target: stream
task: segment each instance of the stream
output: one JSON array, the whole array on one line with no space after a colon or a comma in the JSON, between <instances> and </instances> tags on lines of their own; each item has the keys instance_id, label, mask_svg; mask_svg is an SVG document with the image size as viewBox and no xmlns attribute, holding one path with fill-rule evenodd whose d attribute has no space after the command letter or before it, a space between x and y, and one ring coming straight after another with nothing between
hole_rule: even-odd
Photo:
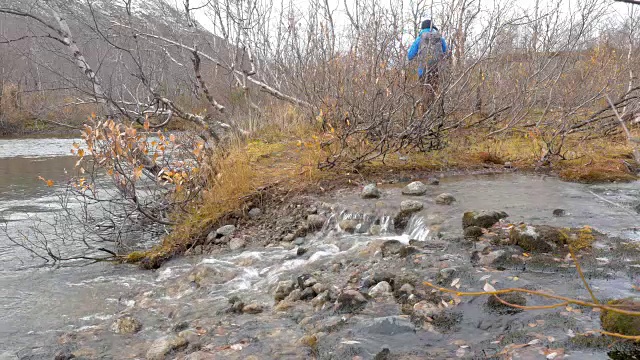
<instances>
[{"instance_id":1,"label":"stream","mask_svg":"<svg viewBox=\"0 0 640 360\"><path fill-rule=\"evenodd\" d=\"M395 234L385 225L407 197L401 194L401 185L381 185L382 198L367 201L351 188L317 199L320 214L328 219L322 229L288 243L276 243L266 248L254 247L175 259L156 271L144 271L132 266L107 264L46 266L0 235L0 360L49 359L64 352L86 359L305 359L417 359L480 358L496 356L510 344L527 344L519 358L545 358L540 349L560 349L569 359L608 359L607 350L570 346L575 334L599 328L598 314L583 310L526 311L515 314L494 314L485 310L486 298L437 298L453 307L433 316L432 322L417 320L403 309L407 302L400 294L402 284L412 284L417 294L423 280L435 280L444 269L455 269L455 275L442 285L449 287L456 277L463 291L481 291L483 284L490 281L496 288L517 286L548 290L560 295L588 299L588 294L571 266L496 269L468 264L476 245L460 241L462 213L469 210L499 210L508 213L508 221L576 228L586 225L609 236L596 244L599 260L585 263L585 271L598 298L638 297L634 286L640 284L633 269L640 266L640 257L612 250L621 242L632 244L640 239L637 207L640 203L640 183L594 185L572 184L549 176L511 174L446 176L419 198L426 207L413 216L404 234ZM73 139L0 140L0 219L6 224L8 233L16 236L35 219L49 219L59 208L57 194L61 190L75 159L69 156ZM346 288L356 287L365 294L381 279L389 277L394 295L368 300L357 312L333 307L331 301L316 300L315 295L343 296ZM311 277L318 288L312 300L290 303L273 301L282 280L305 281ZM343 232L338 225L344 219L380 224L380 234ZM111 324L124 315L133 317L143 325L136 334L117 334ZM155 358L151 350L174 338L186 339ZM451 205L437 205L433 198L442 193L451 193L457 200ZM234 311L234 306L240 301L260 311ZM420 289L431 302L437 295L428 289ZM47 187L38 177L54 180L54 187ZM565 216L553 216L554 209L564 209ZM531 300L528 305L548 304L543 300ZM404 254L408 244L414 253Z\"/></svg>"}]
</instances>

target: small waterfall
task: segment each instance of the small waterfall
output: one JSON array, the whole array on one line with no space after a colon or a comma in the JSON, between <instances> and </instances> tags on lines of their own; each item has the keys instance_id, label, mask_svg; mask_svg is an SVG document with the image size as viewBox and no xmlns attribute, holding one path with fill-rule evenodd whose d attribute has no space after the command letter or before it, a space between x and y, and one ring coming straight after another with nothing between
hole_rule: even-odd
<instances>
[{"instance_id":1,"label":"small waterfall","mask_svg":"<svg viewBox=\"0 0 640 360\"><path fill-rule=\"evenodd\" d=\"M413 215L410 219L404 234L408 236L409 240L424 241L428 241L430 234L430 230L423 217L419 216Z\"/></svg>"}]
</instances>

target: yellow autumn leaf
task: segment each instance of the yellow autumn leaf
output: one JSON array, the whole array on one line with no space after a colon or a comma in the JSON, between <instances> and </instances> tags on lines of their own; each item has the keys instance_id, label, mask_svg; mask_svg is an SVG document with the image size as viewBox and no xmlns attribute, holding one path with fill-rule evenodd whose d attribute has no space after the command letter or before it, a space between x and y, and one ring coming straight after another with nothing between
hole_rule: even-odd
<instances>
[{"instance_id":1,"label":"yellow autumn leaf","mask_svg":"<svg viewBox=\"0 0 640 360\"><path fill-rule=\"evenodd\" d=\"M80 157L84 157L84 151L83 149L79 149L78 152L78 156Z\"/></svg>"}]
</instances>

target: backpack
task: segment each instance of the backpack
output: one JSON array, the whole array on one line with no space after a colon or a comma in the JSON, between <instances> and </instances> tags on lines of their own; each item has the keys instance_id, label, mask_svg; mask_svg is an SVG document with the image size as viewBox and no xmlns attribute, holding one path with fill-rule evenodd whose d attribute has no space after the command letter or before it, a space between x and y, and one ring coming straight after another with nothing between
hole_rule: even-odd
<instances>
[{"instance_id":1,"label":"backpack","mask_svg":"<svg viewBox=\"0 0 640 360\"><path fill-rule=\"evenodd\" d=\"M432 29L430 32L424 31L420 34L420 45L418 53L418 58L420 62L420 67L426 71L433 69L437 66L440 60L444 58L444 53L442 49L441 36L439 32Z\"/></svg>"}]
</instances>

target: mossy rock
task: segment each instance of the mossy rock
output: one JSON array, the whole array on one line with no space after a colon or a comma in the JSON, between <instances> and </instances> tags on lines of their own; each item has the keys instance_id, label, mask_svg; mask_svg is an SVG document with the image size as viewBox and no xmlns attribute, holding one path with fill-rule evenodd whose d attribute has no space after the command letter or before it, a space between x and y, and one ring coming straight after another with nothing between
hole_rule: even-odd
<instances>
[{"instance_id":1,"label":"mossy rock","mask_svg":"<svg viewBox=\"0 0 640 360\"><path fill-rule=\"evenodd\" d=\"M509 215L504 212L492 211L482 211L480 212L471 211L463 213L462 225L465 229L469 227L474 226L482 228L490 228L495 224L501 219L508 217Z\"/></svg>"},{"instance_id":2,"label":"mossy rock","mask_svg":"<svg viewBox=\"0 0 640 360\"><path fill-rule=\"evenodd\" d=\"M631 336L640 336L640 316L627 315L608 310L603 310L600 317L602 329L606 331ZM613 300L608 302L607 305L625 310L640 312L640 302L632 299L622 299L618 300Z\"/></svg>"},{"instance_id":3,"label":"mossy rock","mask_svg":"<svg viewBox=\"0 0 640 360\"><path fill-rule=\"evenodd\" d=\"M470 226L464 229L464 238L469 239L477 239L483 235L483 233L482 228L481 228L477 226Z\"/></svg>"},{"instance_id":4,"label":"mossy rock","mask_svg":"<svg viewBox=\"0 0 640 360\"><path fill-rule=\"evenodd\" d=\"M490 310L496 312L500 314L515 314L524 310L516 308L504 304L498 300L495 296L490 296L487 301L487 305ZM508 293L500 295L500 299L510 304L522 306L526 306L527 300L525 296L519 293Z\"/></svg>"},{"instance_id":5,"label":"mossy rock","mask_svg":"<svg viewBox=\"0 0 640 360\"><path fill-rule=\"evenodd\" d=\"M549 226L542 226L520 225L522 226L513 227L510 232L510 239L512 244L520 246L524 250L528 252L539 253L546 253L551 252L567 243L569 238L565 231Z\"/></svg>"}]
</instances>

